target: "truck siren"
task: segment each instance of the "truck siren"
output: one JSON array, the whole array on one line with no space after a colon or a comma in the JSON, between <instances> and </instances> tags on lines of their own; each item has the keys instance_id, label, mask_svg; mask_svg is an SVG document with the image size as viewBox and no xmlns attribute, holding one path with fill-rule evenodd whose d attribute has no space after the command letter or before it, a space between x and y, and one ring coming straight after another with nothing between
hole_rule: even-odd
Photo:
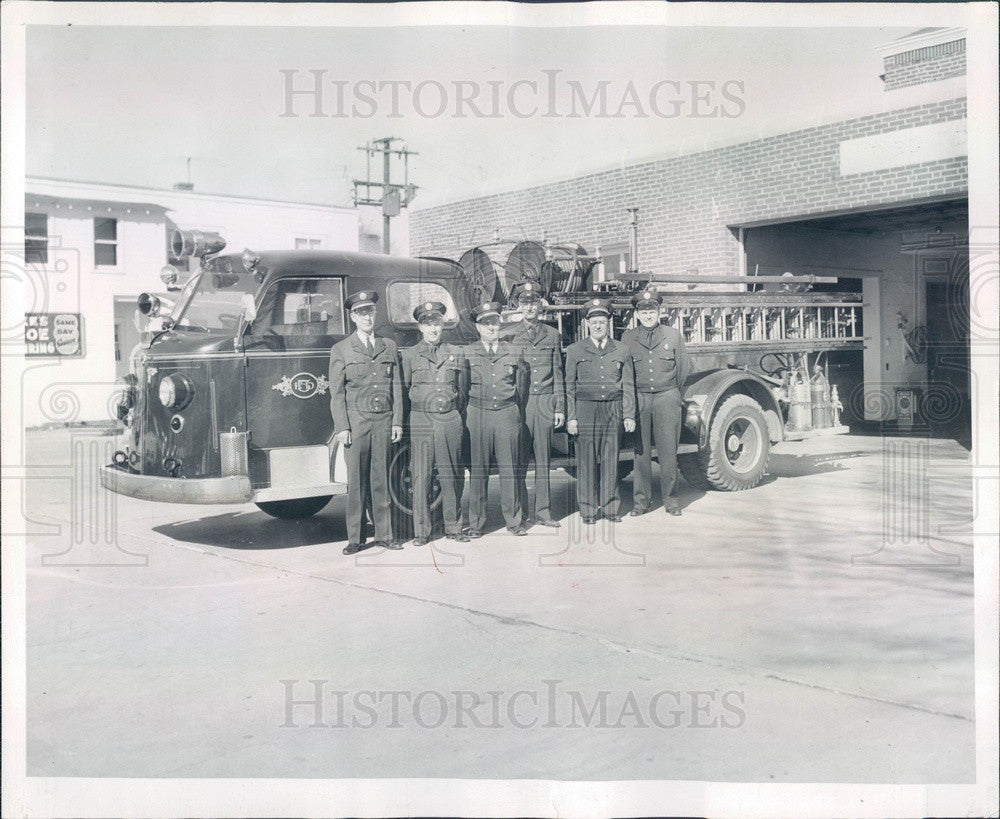
<instances>
[{"instance_id":1,"label":"truck siren","mask_svg":"<svg viewBox=\"0 0 1000 819\"><path fill-rule=\"evenodd\" d=\"M178 259L188 257L203 257L207 255L220 252L226 245L226 241L218 233L198 230L184 230L176 229L171 233L170 247L172 256Z\"/></svg>"}]
</instances>

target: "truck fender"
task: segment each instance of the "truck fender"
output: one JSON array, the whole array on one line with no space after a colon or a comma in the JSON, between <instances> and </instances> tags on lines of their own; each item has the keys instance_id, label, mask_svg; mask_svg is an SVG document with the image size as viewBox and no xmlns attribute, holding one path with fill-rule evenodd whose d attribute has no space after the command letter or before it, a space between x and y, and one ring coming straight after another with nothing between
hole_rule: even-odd
<instances>
[{"instance_id":1,"label":"truck fender","mask_svg":"<svg viewBox=\"0 0 1000 819\"><path fill-rule=\"evenodd\" d=\"M737 393L746 394L759 403L766 419L771 443L783 440L783 418L781 410L769 384L753 373L744 370L726 369L694 374L685 382L684 401L687 408L685 425L697 434L699 448L706 447L710 420L716 408L724 398ZM692 428L691 419L697 425L697 429Z\"/></svg>"}]
</instances>

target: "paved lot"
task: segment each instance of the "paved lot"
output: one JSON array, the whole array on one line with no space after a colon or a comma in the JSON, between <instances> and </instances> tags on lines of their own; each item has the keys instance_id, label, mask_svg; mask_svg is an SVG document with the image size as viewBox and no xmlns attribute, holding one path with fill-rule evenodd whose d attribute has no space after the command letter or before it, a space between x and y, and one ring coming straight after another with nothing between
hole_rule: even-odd
<instances>
[{"instance_id":1,"label":"paved lot","mask_svg":"<svg viewBox=\"0 0 1000 819\"><path fill-rule=\"evenodd\" d=\"M682 519L656 513L611 527L583 528L576 513L564 516L562 529L516 539L498 531L475 543L343 557L343 498L306 522L273 521L255 508L172 506L133 501L95 490L91 470L112 440L82 429L28 434L30 527L27 588L28 775L158 777L441 777L938 783L974 780L973 621L970 478L967 451L953 441L844 436L783 445L774 453L766 483L749 493L704 493L684 488ZM557 472L555 499L566 510L574 482Z\"/></svg>"}]
</instances>

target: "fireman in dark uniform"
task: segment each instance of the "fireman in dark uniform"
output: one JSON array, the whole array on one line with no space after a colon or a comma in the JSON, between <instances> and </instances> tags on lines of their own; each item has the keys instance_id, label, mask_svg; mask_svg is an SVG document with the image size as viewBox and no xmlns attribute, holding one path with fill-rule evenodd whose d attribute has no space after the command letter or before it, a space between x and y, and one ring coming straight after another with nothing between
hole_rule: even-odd
<instances>
[{"instance_id":1,"label":"fireman in dark uniform","mask_svg":"<svg viewBox=\"0 0 1000 819\"><path fill-rule=\"evenodd\" d=\"M389 481L391 443L401 441L403 408L398 350L394 341L375 336L373 331L378 293L373 291L360 291L349 296L344 302L357 331L331 347L329 377L335 438L344 447L348 476L346 520L349 540L343 554L353 554L366 548L362 526L366 505L371 507L375 539L371 545L392 549L403 548L392 536Z\"/></svg>"},{"instance_id":2,"label":"fireman in dark uniform","mask_svg":"<svg viewBox=\"0 0 1000 819\"><path fill-rule=\"evenodd\" d=\"M423 546L431 539L432 523L429 505L432 472L436 467L441 491L445 533L448 539L466 542L470 540L461 527L461 498L464 476L461 455L464 427L463 416L467 392L464 376L464 357L460 347L441 343L446 307L442 302L429 301L418 306L413 312L423 338L420 343L402 352L402 379L409 396L410 468L412 478L414 546Z\"/></svg>"},{"instance_id":3,"label":"fireman in dark uniform","mask_svg":"<svg viewBox=\"0 0 1000 819\"><path fill-rule=\"evenodd\" d=\"M622 427L629 432L634 431L636 406L632 360L626 347L610 337L610 307L608 301L594 298L586 303L585 314L590 336L568 347L566 360L567 432L578 437L576 446L578 504L583 522L589 525L601 518L614 522L620 521L617 471Z\"/></svg>"},{"instance_id":4,"label":"fireman in dark uniform","mask_svg":"<svg viewBox=\"0 0 1000 819\"><path fill-rule=\"evenodd\" d=\"M514 346L500 340L500 303L488 302L479 305L470 312L481 339L464 348L469 380L469 399L467 420L470 437L470 467L469 538L481 538L486 521L487 495L491 456L495 458L498 467L503 517L509 532L518 536L527 534L522 522L516 479L520 425L519 398L525 373L525 364Z\"/></svg>"},{"instance_id":5,"label":"fireman in dark uniform","mask_svg":"<svg viewBox=\"0 0 1000 819\"><path fill-rule=\"evenodd\" d=\"M524 317L504 339L518 347L527 367L527 389L522 410L523 420L518 477L518 485L522 508L527 523L533 522L558 529L559 524L550 513L550 465L553 430L563 425L565 418L564 382L560 335L556 329L539 321L542 304L541 286L537 280L526 279L516 284L511 290L511 301ZM534 510L531 514L525 479L529 460L533 457L535 463L534 482Z\"/></svg>"},{"instance_id":6,"label":"fireman in dark uniform","mask_svg":"<svg viewBox=\"0 0 1000 819\"><path fill-rule=\"evenodd\" d=\"M643 515L652 508L652 481L651 450L655 444L660 466L660 483L664 507L668 514L679 516L677 449L681 432L683 412L682 396L684 383L691 369L682 334L673 327L661 325L659 319L662 297L654 290L647 289L635 295L632 299L639 325L623 334L622 342L629 350L635 371L641 451L636 452L633 515Z\"/></svg>"}]
</instances>

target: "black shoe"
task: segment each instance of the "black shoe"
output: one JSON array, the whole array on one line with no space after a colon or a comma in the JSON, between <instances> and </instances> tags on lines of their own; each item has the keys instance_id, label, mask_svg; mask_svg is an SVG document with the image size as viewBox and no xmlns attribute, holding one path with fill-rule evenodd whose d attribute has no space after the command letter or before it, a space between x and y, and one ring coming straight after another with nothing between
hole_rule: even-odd
<instances>
[{"instance_id":1,"label":"black shoe","mask_svg":"<svg viewBox=\"0 0 1000 819\"><path fill-rule=\"evenodd\" d=\"M539 525L552 528L560 528L561 524L559 522L549 518L543 519L538 519L534 522Z\"/></svg>"},{"instance_id":2,"label":"black shoe","mask_svg":"<svg viewBox=\"0 0 1000 819\"><path fill-rule=\"evenodd\" d=\"M429 539L422 537L415 537L413 540L413 544L415 547L419 547L427 545Z\"/></svg>"},{"instance_id":3,"label":"black shoe","mask_svg":"<svg viewBox=\"0 0 1000 819\"><path fill-rule=\"evenodd\" d=\"M582 516L582 522L586 525L595 525L598 519L597 516Z\"/></svg>"},{"instance_id":4,"label":"black shoe","mask_svg":"<svg viewBox=\"0 0 1000 819\"><path fill-rule=\"evenodd\" d=\"M470 536L464 532L445 534L446 539L455 541L460 542L470 542Z\"/></svg>"},{"instance_id":5,"label":"black shoe","mask_svg":"<svg viewBox=\"0 0 1000 819\"><path fill-rule=\"evenodd\" d=\"M678 507L669 507L664 510L670 515L673 516L682 516L682 510Z\"/></svg>"},{"instance_id":6,"label":"black shoe","mask_svg":"<svg viewBox=\"0 0 1000 819\"><path fill-rule=\"evenodd\" d=\"M527 536L527 531L524 526L519 525L507 527L507 531L511 534L517 536Z\"/></svg>"},{"instance_id":7,"label":"black shoe","mask_svg":"<svg viewBox=\"0 0 1000 819\"><path fill-rule=\"evenodd\" d=\"M604 518L609 521L617 523L622 521L622 516L615 514L613 515L605 515Z\"/></svg>"},{"instance_id":8,"label":"black shoe","mask_svg":"<svg viewBox=\"0 0 1000 819\"><path fill-rule=\"evenodd\" d=\"M348 543L346 547L341 552L345 555L351 555L361 551L368 547L363 543Z\"/></svg>"},{"instance_id":9,"label":"black shoe","mask_svg":"<svg viewBox=\"0 0 1000 819\"><path fill-rule=\"evenodd\" d=\"M401 542L394 540L392 541L375 541L371 544L373 548L383 548L389 550L401 550L403 547Z\"/></svg>"},{"instance_id":10,"label":"black shoe","mask_svg":"<svg viewBox=\"0 0 1000 819\"><path fill-rule=\"evenodd\" d=\"M483 535L482 531L480 530L469 528L465 533L469 539L480 539Z\"/></svg>"},{"instance_id":11,"label":"black shoe","mask_svg":"<svg viewBox=\"0 0 1000 819\"><path fill-rule=\"evenodd\" d=\"M648 513L650 511L650 507L635 507L630 511L630 516L641 516Z\"/></svg>"}]
</instances>

